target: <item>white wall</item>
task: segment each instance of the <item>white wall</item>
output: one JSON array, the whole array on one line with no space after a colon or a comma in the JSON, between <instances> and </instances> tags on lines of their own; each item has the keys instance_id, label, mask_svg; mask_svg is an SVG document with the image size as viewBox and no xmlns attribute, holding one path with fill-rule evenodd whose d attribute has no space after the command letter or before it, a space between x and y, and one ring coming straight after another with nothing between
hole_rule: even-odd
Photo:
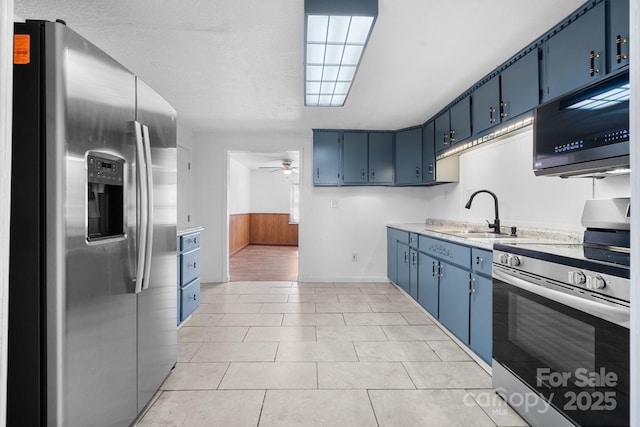
<instances>
[{"instance_id":1,"label":"white wall","mask_svg":"<svg viewBox=\"0 0 640 427\"><path fill-rule=\"evenodd\" d=\"M498 196L501 222L510 225L577 231L583 230L580 220L585 200L595 198L630 197L630 181L628 175L602 179L580 178L563 179L555 177L536 177L532 171L532 153L533 133L531 129L500 141L476 149L460 156L460 182L434 187L428 193L428 215L433 218L450 219L478 222L493 221L494 215L493 199L489 195L481 194L475 198L470 210L463 208L471 193L480 189L487 189L492 191Z\"/></svg>"},{"instance_id":2,"label":"white wall","mask_svg":"<svg viewBox=\"0 0 640 427\"><path fill-rule=\"evenodd\" d=\"M251 213L289 213L290 207L290 196L292 183L298 181L297 175L293 174L289 175L285 175L281 171L259 170L251 170Z\"/></svg>"},{"instance_id":3,"label":"white wall","mask_svg":"<svg viewBox=\"0 0 640 427\"><path fill-rule=\"evenodd\" d=\"M228 206L229 214L236 214L251 213L252 187L251 170L232 158L229 161Z\"/></svg>"}]
</instances>

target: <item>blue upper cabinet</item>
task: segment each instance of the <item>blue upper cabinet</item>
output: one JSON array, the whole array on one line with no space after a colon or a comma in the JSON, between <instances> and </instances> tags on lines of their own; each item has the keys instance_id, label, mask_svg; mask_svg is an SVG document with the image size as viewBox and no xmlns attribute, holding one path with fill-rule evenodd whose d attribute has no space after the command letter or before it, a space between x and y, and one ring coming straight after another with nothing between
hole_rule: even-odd
<instances>
[{"instance_id":1,"label":"blue upper cabinet","mask_svg":"<svg viewBox=\"0 0 640 427\"><path fill-rule=\"evenodd\" d=\"M611 72L629 64L629 0L613 0L609 2L609 16L608 20L609 28L608 46L609 52L608 58L609 62L608 70Z\"/></svg>"},{"instance_id":2,"label":"blue upper cabinet","mask_svg":"<svg viewBox=\"0 0 640 427\"><path fill-rule=\"evenodd\" d=\"M471 96L466 96L450 108L450 127L451 125L450 136L451 144L454 145L470 137L471 135Z\"/></svg>"},{"instance_id":3,"label":"blue upper cabinet","mask_svg":"<svg viewBox=\"0 0 640 427\"><path fill-rule=\"evenodd\" d=\"M393 185L393 132L344 132L342 142L343 151L342 155L343 163L343 185Z\"/></svg>"},{"instance_id":4,"label":"blue upper cabinet","mask_svg":"<svg viewBox=\"0 0 640 427\"><path fill-rule=\"evenodd\" d=\"M476 89L473 93L473 125L474 133L480 133L499 123L500 123L500 86L499 77L495 76Z\"/></svg>"},{"instance_id":5,"label":"blue upper cabinet","mask_svg":"<svg viewBox=\"0 0 640 427\"><path fill-rule=\"evenodd\" d=\"M395 157L395 184L402 185L418 184L422 183L422 128L414 128L412 129L400 131L396 133Z\"/></svg>"},{"instance_id":6,"label":"blue upper cabinet","mask_svg":"<svg viewBox=\"0 0 640 427\"><path fill-rule=\"evenodd\" d=\"M341 132L333 131L328 132L322 131L314 131L313 160L314 165L313 176L313 183L317 186L336 186L340 184L340 146Z\"/></svg>"},{"instance_id":7,"label":"blue upper cabinet","mask_svg":"<svg viewBox=\"0 0 640 427\"><path fill-rule=\"evenodd\" d=\"M542 95L545 101L550 100L597 79L606 73L605 36L605 3L601 2L578 18L569 25L548 39L546 43L546 53L544 57L546 68L546 87Z\"/></svg>"},{"instance_id":8,"label":"blue upper cabinet","mask_svg":"<svg viewBox=\"0 0 640 427\"><path fill-rule=\"evenodd\" d=\"M471 96L466 96L448 109L435 118L435 145L436 153L439 153L466 139L471 136Z\"/></svg>"},{"instance_id":9,"label":"blue upper cabinet","mask_svg":"<svg viewBox=\"0 0 640 427\"><path fill-rule=\"evenodd\" d=\"M393 161L393 132L369 132L369 184L376 185L392 185L394 176Z\"/></svg>"},{"instance_id":10,"label":"blue upper cabinet","mask_svg":"<svg viewBox=\"0 0 640 427\"><path fill-rule=\"evenodd\" d=\"M368 180L368 133L364 132L343 132L343 184L366 184Z\"/></svg>"},{"instance_id":11,"label":"blue upper cabinet","mask_svg":"<svg viewBox=\"0 0 640 427\"><path fill-rule=\"evenodd\" d=\"M536 48L521 57L501 72L500 76L501 92L500 118L505 121L531 110L539 104L540 93L539 88L539 68L538 49Z\"/></svg>"},{"instance_id":12,"label":"blue upper cabinet","mask_svg":"<svg viewBox=\"0 0 640 427\"><path fill-rule=\"evenodd\" d=\"M435 121L431 121L424 125L422 133L422 139L423 143L422 148L423 162L423 166L422 170L424 183L432 183L436 181L436 169L435 146Z\"/></svg>"}]
</instances>

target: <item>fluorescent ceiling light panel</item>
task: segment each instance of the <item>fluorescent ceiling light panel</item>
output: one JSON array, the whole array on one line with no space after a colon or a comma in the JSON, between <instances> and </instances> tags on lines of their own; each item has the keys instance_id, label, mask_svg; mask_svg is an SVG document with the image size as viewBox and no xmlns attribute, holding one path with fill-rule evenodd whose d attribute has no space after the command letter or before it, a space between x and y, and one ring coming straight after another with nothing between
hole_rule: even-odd
<instances>
[{"instance_id":1,"label":"fluorescent ceiling light panel","mask_svg":"<svg viewBox=\"0 0 640 427\"><path fill-rule=\"evenodd\" d=\"M378 0L305 0L305 106L339 107L344 105L377 16L378 8Z\"/></svg>"}]
</instances>

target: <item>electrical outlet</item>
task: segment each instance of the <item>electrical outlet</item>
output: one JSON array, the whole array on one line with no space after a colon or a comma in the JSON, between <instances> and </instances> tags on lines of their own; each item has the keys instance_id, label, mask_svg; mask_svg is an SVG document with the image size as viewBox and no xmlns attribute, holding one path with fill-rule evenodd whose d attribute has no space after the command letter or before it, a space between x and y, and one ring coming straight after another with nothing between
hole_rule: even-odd
<instances>
[{"instance_id":1,"label":"electrical outlet","mask_svg":"<svg viewBox=\"0 0 640 427\"><path fill-rule=\"evenodd\" d=\"M351 262L357 262L357 255L356 253L352 253L351 258Z\"/></svg>"}]
</instances>

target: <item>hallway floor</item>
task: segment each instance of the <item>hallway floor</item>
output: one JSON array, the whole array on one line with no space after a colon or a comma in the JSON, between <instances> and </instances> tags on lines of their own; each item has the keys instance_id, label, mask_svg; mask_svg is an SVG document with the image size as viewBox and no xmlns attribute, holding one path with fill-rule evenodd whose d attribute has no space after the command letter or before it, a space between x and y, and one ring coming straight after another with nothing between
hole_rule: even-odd
<instances>
[{"instance_id":1,"label":"hallway floor","mask_svg":"<svg viewBox=\"0 0 640 427\"><path fill-rule=\"evenodd\" d=\"M230 257L229 262L229 270L230 280L234 282L247 281L296 281L298 276L298 246L251 245L249 245Z\"/></svg>"},{"instance_id":2,"label":"hallway floor","mask_svg":"<svg viewBox=\"0 0 640 427\"><path fill-rule=\"evenodd\" d=\"M163 385L157 399L138 425L205 426L443 426L527 426L491 389L491 377L436 325L424 311L392 284L366 283L328 283L264 282L202 284L200 307L178 331L179 347L178 363Z\"/></svg>"}]
</instances>

